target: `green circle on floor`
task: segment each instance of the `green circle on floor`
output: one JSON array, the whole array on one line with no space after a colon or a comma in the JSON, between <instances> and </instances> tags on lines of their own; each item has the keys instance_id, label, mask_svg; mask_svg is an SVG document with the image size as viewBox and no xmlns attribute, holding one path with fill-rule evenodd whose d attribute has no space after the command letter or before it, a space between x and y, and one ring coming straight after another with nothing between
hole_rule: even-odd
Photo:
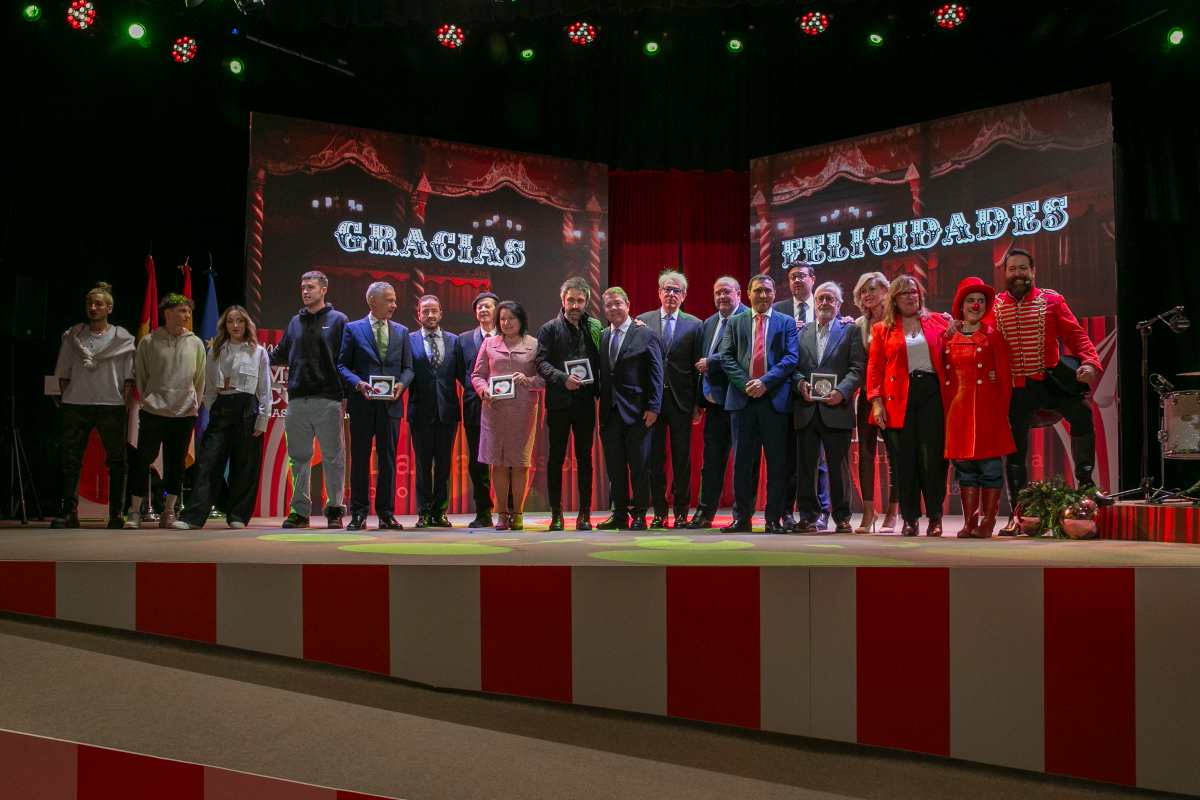
<instances>
[{"instance_id":1,"label":"green circle on floor","mask_svg":"<svg viewBox=\"0 0 1200 800\"><path fill-rule=\"evenodd\" d=\"M818 567L839 566L909 566L910 562L878 556L857 556L841 553L772 552L737 550L703 550L672 548L665 549L645 548L646 549L595 552L588 555L593 559L657 566L796 566Z\"/></svg>"},{"instance_id":2,"label":"green circle on floor","mask_svg":"<svg viewBox=\"0 0 1200 800\"><path fill-rule=\"evenodd\" d=\"M339 550L358 553L423 556L495 555L512 552L512 548L493 546L480 543L458 542L395 542L387 543L342 546Z\"/></svg>"},{"instance_id":3,"label":"green circle on floor","mask_svg":"<svg viewBox=\"0 0 1200 800\"><path fill-rule=\"evenodd\" d=\"M655 550L710 552L715 551L729 551L750 549L754 547L753 543L735 540L721 540L710 542L697 542L678 539L665 539L638 539L636 545L640 548Z\"/></svg>"},{"instance_id":4,"label":"green circle on floor","mask_svg":"<svg viewBox=\"0 0 1200 800\"><path fill-rule=\"evenodd\" d=\"M305 543L358 542L376 540L375 536L345 533L341 534L327 533L282 533L265 535L257 537L259 540L277 542Z\"/></svg>"}]
</instances>

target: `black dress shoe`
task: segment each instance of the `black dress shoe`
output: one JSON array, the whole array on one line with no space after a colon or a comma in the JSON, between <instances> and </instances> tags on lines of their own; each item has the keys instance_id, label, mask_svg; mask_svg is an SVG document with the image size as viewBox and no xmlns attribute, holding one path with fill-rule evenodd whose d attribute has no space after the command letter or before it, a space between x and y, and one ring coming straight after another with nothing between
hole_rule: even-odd
<instances>
[{"instance_id":1,"label":"black dress shoe","mask_svg":"<svg viewBox=\"0 0 1200 800\"><path fill-rule=\"evenodd\" d=\"M793 529L797 525L797 520L789 513L780 518L780 524L789 530Z\"/></svg>"},{"instance_id":2,"label":"black dress shoe","mask_svg":"<svg viewBox=\"0 0 1200 800\"><path fill-rule=\"evenodd\" d=\"M565 526L562 511L552 511L551 519L547 531L563 531Z\"/></svg>"},{"instance_id":3,"label":"black dress shoe","mask_svg":"<svg viewBox=\"0 0 1200 800\"><path fill-rule=\"evenodd\" d=\"M814 524L816 528L819 532L824 532L828 530L830 515L826 512L822 512L817 518Z\"/></svg>"},{"instance_id":4,"label":"black dress shoe","mask_svg":"<svg viewBox=\"0 0 1200 800\"><path fill-rule=\"evenodd\" d=\"M800 519L790 529L792 533L809 534L813 534L818 532L814 520L806 519Z\"/></svg>"},{"instance_id":5,"label":"black dress shoe","mask_svg":"<svg viewBox=\"0 0 1200 800\"><path fill-rule=\"evenodd\" d=\"M765 532L768 534L783 534L790 533L792 526L784 526L782 521L775 521L767 520L765 527Z\"/></svg>"},{"instance_id":6,"label":"black dress shoe","mask_svg":"<svg viewBox=\"0 0 1200 800\"><path fill-rule=\"evenodd\" d=\"M434 527L433 523L430 517L423 514L419 515L415 527L418 529L422 529Z\"/></svg>"},{"instance_id":7,"label":"black dress shoe","mask_svg":"<svg viewBox=\"0 0 1200 800\"><path fill-rule=\"evenodd\" d=\"M592 530L592 525L590 521L590 512L580 512L577 517L576 524L576 531L588 531Z\"/></svg>"},{"instance_id":8,"label":"black dress shoe","mask_svg":"<svg viewBox=\"0 0 1200 800\"><path fill-rule=\"evenodd\" d=\"M469 528L489 528L493 526L493 520L490 512L479 512L475 517L468 525Z\"/></svg>"},{"instance_id":9,"label":"black dress shoe","mask_svg":"<svg viewBox=\"0 0 1200 800\"><path fill-rule=\"evenodd\" d=\"M622 530L629 529L629 521L628 517L614 515L595 526L597 530Z\"/></svg>"},{"instance_id":10,"label":"black dress shoe","mask_svg":"<svg viewBox=\"0 0 1200 800\"><path fill-rule=\"evenodd\" d=\"M378 528L380 530L403 530L404 528L402 524L391 514L380 514Z\"/></svg>"},{"instance_id":11,"label":"black dress shoe","mask_svg":"<svg viewBox=\"0 0 1200 800\"><path fill-rule=\"evenodd\" d=\"M844 534L842 533L848 534L853 532L851 524L848 520L843 520L836 523L835 533Z\"/></svg>"},{"instance_id":12,"label":"black dress shoe","mask_svg":"<svg viewBox=\"0 0 1200 800\"><path fill-rule=\"evenodd\" d=\"M79 519L76 513L72 512L60 516L53 519L49 527L53 529L64 529L79 528L80 524Z\"/></svg>"},{"instance_id":13,"label":"black dress shoe","mask_svg":"<svg viewBox=\"0 0 1200 800\"><path fill-rule=\"evenodd\" d=\"M652 518L649 524L649 528L654 529L665 529L668 527L665 515L661 515L655 514ZM643 523L645 522L643 517L642 519Z\"/></svg>"},{"instance_id":14,"label":"black dress shoe","mask_svg":"<svg viewBox=\"0 0 1200 800\"><path fill-rule=\"evenodd\" d=\"M431 526L443 528L452 528L453 526L446 514L442 513L436 517L431 517Z\"/></svg>"},{"instance_id":15,"label":"black dress shoe","mask_svg":"<svg viewBox=\"0 0 1200 800\"><path fill-rule=\"evenodd\" d=\"M901 533L902 536L910 536L914 537L918 535L918 523L905 521L902 526Z\"/></svg>"},{"instance_id":16,"label":"black dress shoe","mask_svg":"<svg viewBox=\"0 0 1200 800\"><path fill-rule=\"evenodd\" d=\"M671 523L671 529L687 529L689 515L686 509L681 512L676 512Z\"/></svg>"},{"instance_id":17,"label":"black dress shoe","mask_svg":"<svg viewBox=\"0 0 1200 800\"><path fill-rule=\"evenodd\" d=\"M629 526L629 530L640 531L648 530L647 524L644 515L633 515Z\"/></svg>"},{"instance_id":18,"label":"black dress shoe","mask_svg":"<svg viewBox=\"0 0 1200 800\"><path fill-rule=\"evenodd\" d=\"M687 524L687 528L693 530L713 528L713 518L698 512Z\"/></svg>"},{"instance_id":19,"label":"black dress shoe","mask_svg":"<svg viewBox=\"0 0 1200 800\"><path fill-rule=\"evenodd\" d=\"M752 523L750 519L742 519L734 518L730 524L720 529L721 533L753 533Z\"/></svg>"},{"instance_id":20,"label":"black dress shoe","mask_svg":"<svg viewBox=\"0 0 1200 800\"><path fill-rule=\"evenodd\" d=\"M363 530L366 526L366 515L357 514L352 514L350 522L346 527L347 530L354 531Z\"/></svg>"}]
</instances>

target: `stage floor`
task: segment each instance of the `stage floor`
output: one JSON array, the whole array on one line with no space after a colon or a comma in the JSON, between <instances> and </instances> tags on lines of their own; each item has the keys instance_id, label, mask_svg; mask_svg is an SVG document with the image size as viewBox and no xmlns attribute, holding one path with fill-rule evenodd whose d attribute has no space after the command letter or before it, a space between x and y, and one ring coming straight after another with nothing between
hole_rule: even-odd
<instances>
[{"instance_id":1,"label":"stage floor","mask_svg":"<svg viewBox=\"0 0 1200 800\"><path fill-rule=\"evenodd\" d=\"M322 527L299 530L282 530L279 518L256 520L249 528L234 532L218 520L199 531L168 531L147 527L139 531L109 531L97 526L73 530L49 530L44 523L0 523L0 561L84 561L301 564L568 565L872 567L877 566L937 566L1200 567L1200 548L1183 544L1103 540L1078 541L1020 537L983 540L904 538L896 534L726 535L718 531L546 532L549 514L527 514L524 532L466 529L470 514L451 518L458 528L396 531L329 531ZM961 525L961 517L946 517L945 528L952 535ZM412 518L400 518L407 527L416 521Z\"/></svg>"}]
</instances>

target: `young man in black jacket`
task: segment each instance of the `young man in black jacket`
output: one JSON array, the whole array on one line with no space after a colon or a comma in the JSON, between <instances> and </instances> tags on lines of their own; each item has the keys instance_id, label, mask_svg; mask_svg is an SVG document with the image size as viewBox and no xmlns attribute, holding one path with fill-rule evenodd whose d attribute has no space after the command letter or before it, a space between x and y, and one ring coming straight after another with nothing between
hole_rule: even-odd
<instances>
[{"instance_id":1,"label":"young man in black jacket","mask_svg":"<svg viewBox=\"0 0 1200 800\"><path fill-rule=\"evenodd\" d=\"M318 270L302 274L300 285L303 308L290 321L282 339L271 354L271 365L288 365L288 399L285 429L292 474L292 495L290 512L282 526L286 528L308 527L312 503L309 488L314 434L321 446L324 482L328 503L325 512L328 528L341 528L345 511L343 503L345 464L343 440L343 421L345 413L345 392L336 362L348 317L325 302L329 279Z\"/></svg>"}]
</instances>

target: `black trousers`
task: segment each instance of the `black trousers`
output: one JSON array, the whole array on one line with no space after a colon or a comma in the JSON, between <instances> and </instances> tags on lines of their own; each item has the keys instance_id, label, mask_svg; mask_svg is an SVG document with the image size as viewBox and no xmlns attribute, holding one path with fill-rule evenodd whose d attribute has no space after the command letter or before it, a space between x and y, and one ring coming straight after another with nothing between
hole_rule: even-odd
<instances>
[{"instance_id":1,"label":"black trousers","mask_svg":"<svg viewBox=\"0 0 1200 800\"><path fill-rule=\"evenodd\" d=\"M799 476L814 475L823 454L828 467L829 497L831 513L835 522L849 521L850 515L849 491L851 485L849 463L851 430L830 428L822 420L818 411L807 426L798 430L798 456ZM798 483L797 511L800 517L807 521L814 521L822 509L816 489L816 481L800 479Z\"/></svg>"},{"instance_id":2,"label":"black trousers","mask_svg":"<svg viewBox=\"0 0 1200 800\"><path fill-rule=\"evenodd\" d=\"M125 406L63 404L62 431L62 513L67 514L76 513L78 508L78 490L82 463L91 431L94 427L98 432L105 451L109 482L109 517L117 517L122 514L125 494L127 413Z\"/></svg>"},{"instance_id":3,"label":"black trousers","mask_svg":"<svg viewBox=\"0 0 1200 800\"><path fill-rule=\"evenodd\" d=\"M911 377L906 405L904 427L899 429L889 428L886 433L890 446L890 452L894 454L901 514L905 522L915 523L921 517L921 501L923 496L926 515L930 521L940 520L945 499L948 464L944 457L944 415L937 376L931 372Z\"/></svg>"},{"instance_id":4,"label":"black trousers","mask_svg":"<svg viewBox=\"0 0 1200 800\"><path fill-rule=\"evenodd\" d=\"M734 472L734 487L735 491L734 514L736 520L748 520L753 516L760 471L760 460L765 456L767 471L767 485L765 519L769 522L777 522L787 513L794 499L787 494L788 475L782 474L788 460L786 451L791 425L791 414L776 411L768 394L756 399L749 399L743 409L732 412L735 447Z\"/></svg>"},{"instance_id":5,"label":"black trousers","mask_svg":"<svg viewBox=\"0 0 1200 800\"><path fill-rule=\"evenodd\" d=\"M394 514L396 483L396 452L400 429L400 419L390 415L387 401L355 401L350 415L350 466L351 486L350 509L352 515L367 516L370 505L370 461L373 443L377 462L375 504L376 513L380 515Z\"/></svg>"},{"instance_id":6,"label":"black trousers","mask_svg":"<svg viewBox=\"0 0 1200 800\"><path fill-rule=\"evenodd\" d=\"M449 487L453 446L457 430L457 424L429 423L410 427L416 469L415 490L419 514L431 516L444 515L448 507Z\"/></svg>"},{"instance_id":7,"label":"black trousers","mask_svg":"<svg viewBox=\"0 0 1200 800\"><path fill-rule=\"evenodd\" d=\"M871 403L866 399L865 391L860 391L857 396L856 418L859 446L859 473L861 492L864 505L872 504L875 496L875 468L879 442L883 442L886 453L888 480L888 503L898 502L898 489L894 457L887 439L877 426L870 422Z\"/></svg>"},{"instance_id":8,"label":"black trousers","mask_svg":"<svg viewBox=\"0 0 1200 800\"><path fill-rule=\"evenodd\" d=\"M1060 412L1070 427L1072 457L1075 463L1074 470L1077 486L1093 485L1092 471L1095 465L1095 441L1094 424L1089 401L1083 398L1065 397L1052 391L1045 381L1028 380L1024 387L1014 388L1009 409L1009 420L1017 450L1005 459L1010 504L1015 507L1015 497L1028 482L1027 459L1031 421L1036 411L1045 409Z\"/></svg>"},{"instance_id":9,"label":"black trousers","mask_svg":"<svg viewBox=\"0 0 1200 800\"><path fill-rule=\"evenodd\" d=\"M491 514L493 507L491 495L490 469L488 464L481 463L478 459L481 425L464 425L469 458L468 473L472 484L474 505L476 514Z\"/></svg>"},{"instance_id":10,"label":"black trousers","mask_svg":"<svg viewBox=\"0 0 1200 800\"><path fill-rule=\"evenodd\" d=\"M609 420L600 430L607 470L611 486L610 491L614 515L619 518L625 516L644 517L649 504L648 462L649 458L650 431L640 419L631 424L624 423L614 409Z\"/></svg>"},{"instance_id":11,"label":"black trousers","mask_svg":"<svg viewBox=\"0 0 1200 800\"><path fill-rule=\"evenodd\" d=\"M649 478L652 503L656 516L665 516L668 509L666 463L666 451L668 436L670 441L672 477L672 507L677 518L683 519L687 517L691 502L690 486L691 470L690 450L691 442L692 413L679 410L673 399L664 392L663 409L651 431L650 470Z\"/></svg>"},{"instance_id":12,"label":"black trousers","mask_svg":"<svg viewBox=\"0 0 1200 800\"><path fill-rule=\"evenodd\" d=\"M799 478L801 474L797 457L799 445L799 433L789 421L787 434L786 453L786 486L787 498L784 514L791 514L794 507L799 508L800 497L811 492L805 487L801 487ZM810 479L815 479L815 487L821 511L828 513L830 509L830 493L828 469L825 455L822 451L815 473L807 473Z\"/></svg>"},{"instance_id":13,"label":"black trousers","mask_svg":"<svg viewBox=\"0 0 1200 800\"><path fill-rule=\"evenodd\" d=\"M257 399L254 395L239 392L235 394L219 395L213 404L197 457L192 490L186 509L180 518L193 527L203 527L218 497L226 465L228 461L230 494L226 509L226 520L248 523L253 514L259 484L262 455L262 439L253 435L257 415Z\"/></svg>"},{"instance_id":14,"label":"black trousers","mask_svg":"<svg viewBox=\"0 0 1200 800\"><path fill-rule=\"evenodd\" d=\"M563 472L567 452L568 438L573 435L579 500L579 512L590 512L593 483L593 474L591 454L596 422L596 409L594 400L589 397L585 402L574 402L566 409L547 410L548 437L547 480L548 502L553 511L562 511L562 492Z\"/></svg>"},{"instance_id":15,"label":"black trousers","mask_svg":"<svg viewBox=\"0 0 1200 800\"><path fill-rule=\"evenodd\" d=\"M709 517L715 516L724 485L726 471L730 457L733 453L732 415L722 407L710 405L705 411L703 457L701 472L701 482L697 513Z\"/></svg>"},{"instance_id":16,"label":"black trousers","mask_svg":"<svg viewBox=\"0 0 1200 800\"><path fill-rule=\"evenodd\" d=\"M196 416L177 417L165 417L149 413L143 409L139 413L139 429L136 456L130 470L129 483L134 496L144 496L148 488L149 469L156 458L161 445L163 459L163 488L166 494L178 496L182 488L182 479L188 447L196 421Z\"/></svg>"}]
</instances>

